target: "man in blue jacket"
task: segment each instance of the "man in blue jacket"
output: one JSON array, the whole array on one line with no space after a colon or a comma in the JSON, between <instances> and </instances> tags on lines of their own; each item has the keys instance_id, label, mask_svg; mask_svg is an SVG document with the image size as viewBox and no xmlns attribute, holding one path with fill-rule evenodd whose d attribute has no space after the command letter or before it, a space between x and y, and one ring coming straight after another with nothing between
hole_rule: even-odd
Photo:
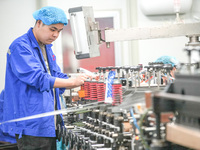
<instances>
[{"instance_id":1,"label":"man in blue jacket","mask_svg":"<svg viewBox=\"0 0 200 150\"><path fill-rule=\"evenodd\" d=\"M3 121L30 116L43 113L49 112L60 109L59 94L62 94L66 88L73 88L82 85L88 76L86 75L81 75L76 78L68 78L66 74L62 74L56 62L56 57L51 48L52 44L51 43L57 39L64 26L67 25L68 21L64 11L59 8L47 6L40 9L33 13L33 17L37 20L34 28L30 28L27 33L18 38L11 44L7 53L6 77L5 84L4 102L3 113ZM63 124L61 115L56 116L51 116L28 120L3 124L1 126L4 133L15 134L19 150L20 149L40 149L45 150L52 149L56 149L56 127L58 123Z\"/></svg>"}]
</instances>

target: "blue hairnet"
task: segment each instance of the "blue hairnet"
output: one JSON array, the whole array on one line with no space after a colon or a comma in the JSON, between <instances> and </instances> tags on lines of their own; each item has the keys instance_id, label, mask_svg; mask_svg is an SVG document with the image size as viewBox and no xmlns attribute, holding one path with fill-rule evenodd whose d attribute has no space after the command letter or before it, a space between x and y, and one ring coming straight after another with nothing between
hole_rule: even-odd
<instances>
[{"instance_id":1,"label":"blue hairnet","mask_svg":"<svg viewBox=\"0 0 200 150\"><path fill-rule=\"evenodd\" d=\"M44 7L38 10L33 13L33 17L37 20L41 20L44 24L49 25L53 24L62 23L65 25L69 24L68 23L68 20L65 13L62 9L50 6L45 6L47 7Z\"/></svg>"},{"instance_id":2,"label":"blue hairnet","mask_svg":"<svg viewBox=\"0 0 200 150\"><path fill-rule=\"evenodd\" d=\"M170 64L174 67L175 64L176 66L179 62L175 57L169 56L162 56L158 58L155 62L161 62L165 64Z\"/></svg>"}]
</instances>

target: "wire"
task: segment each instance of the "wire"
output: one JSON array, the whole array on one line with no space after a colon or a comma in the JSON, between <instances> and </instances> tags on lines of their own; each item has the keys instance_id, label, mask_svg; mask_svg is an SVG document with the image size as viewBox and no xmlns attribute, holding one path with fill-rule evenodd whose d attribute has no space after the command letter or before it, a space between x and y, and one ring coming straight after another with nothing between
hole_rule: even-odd
<instances>
[{"instance_id":1,"label":"wire","mask_svg":"<svg viewBox=\"0 0 200 150\"><path fill-rule=\"evenodd\" d=\"M133 110L134 109L130 108L130 114L133 119L133 123L138 130L140 131L140 129L137 123L137 121L135 117L134 116Z\"/></svg>"}]
</instances>

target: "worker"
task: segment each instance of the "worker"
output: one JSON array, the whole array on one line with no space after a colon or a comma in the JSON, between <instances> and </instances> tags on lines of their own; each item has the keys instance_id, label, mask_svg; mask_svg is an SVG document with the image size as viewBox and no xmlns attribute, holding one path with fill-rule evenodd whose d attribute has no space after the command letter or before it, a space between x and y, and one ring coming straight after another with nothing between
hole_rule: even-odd
<instances>
[{"instance_id":1,"label":"worker","mask_svg":"<svg viewBox=\"0 0 200 150\"><path fill-rule=\"evenodd\" d=\"M167 56L165 55L160 57L154 62L162 62L164 64L171 64L172 65L172 69L170 70L170 74L169 74L171 79L174 80L175 78L175 74L176 68L179 63L179 62L176 58L172 56ZM163 84L168 84L166 83L167 81L167 77L166 76L162 76Z\"/></svg>"},{"instance_id":2,"label":"worker","mask_svg":"<svg viewBox=\"0 0 200 150\"><path fill-rule=\"evenodd\" d=\"M56 57L52 50L52 44L58 37L64 26L68 25L68 21L65 12L61 9L56 7L46 6L34 12L33 16L36 21L34 27L29 29L28 32L18 38L12 42L7 53L7 59L4 95L3 121L5 121L49 112L60 109L59 94L62 94L66 88L73 88L82 85L89 76L85 74L82 74L75 78L68 78L67 74L62 73L56 62ZM14 133L17 141L18 149L20 150L24 149L51 150L56 149L56 133L57 125L59 124L63 125L62 115L52 116L44 117L22 121L2 124L1 127L4 133L12 134Z\"/></svg>"}]
</instances>

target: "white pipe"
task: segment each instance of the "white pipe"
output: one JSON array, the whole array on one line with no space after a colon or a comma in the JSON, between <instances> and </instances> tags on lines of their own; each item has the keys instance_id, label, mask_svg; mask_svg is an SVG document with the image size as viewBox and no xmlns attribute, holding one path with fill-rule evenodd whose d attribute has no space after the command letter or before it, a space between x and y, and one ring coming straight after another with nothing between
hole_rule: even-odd
<instances>
[{"instance_id":1,"label":"white pipe","mask_svg":"<svg viewBox=\"0 0 200 150\"><path fill-rule=\"evenodd\" d=\"M175 14L176 8L177 8L177 4L179 5L180 3L180 12L181 14L189 12L191 8L192 4L192 0L143 0L139 0L140 3L140 7L142 11L145 15L164 15ZM178 1L178 3L176 2Z\"/></svg>"}]
</instances>

